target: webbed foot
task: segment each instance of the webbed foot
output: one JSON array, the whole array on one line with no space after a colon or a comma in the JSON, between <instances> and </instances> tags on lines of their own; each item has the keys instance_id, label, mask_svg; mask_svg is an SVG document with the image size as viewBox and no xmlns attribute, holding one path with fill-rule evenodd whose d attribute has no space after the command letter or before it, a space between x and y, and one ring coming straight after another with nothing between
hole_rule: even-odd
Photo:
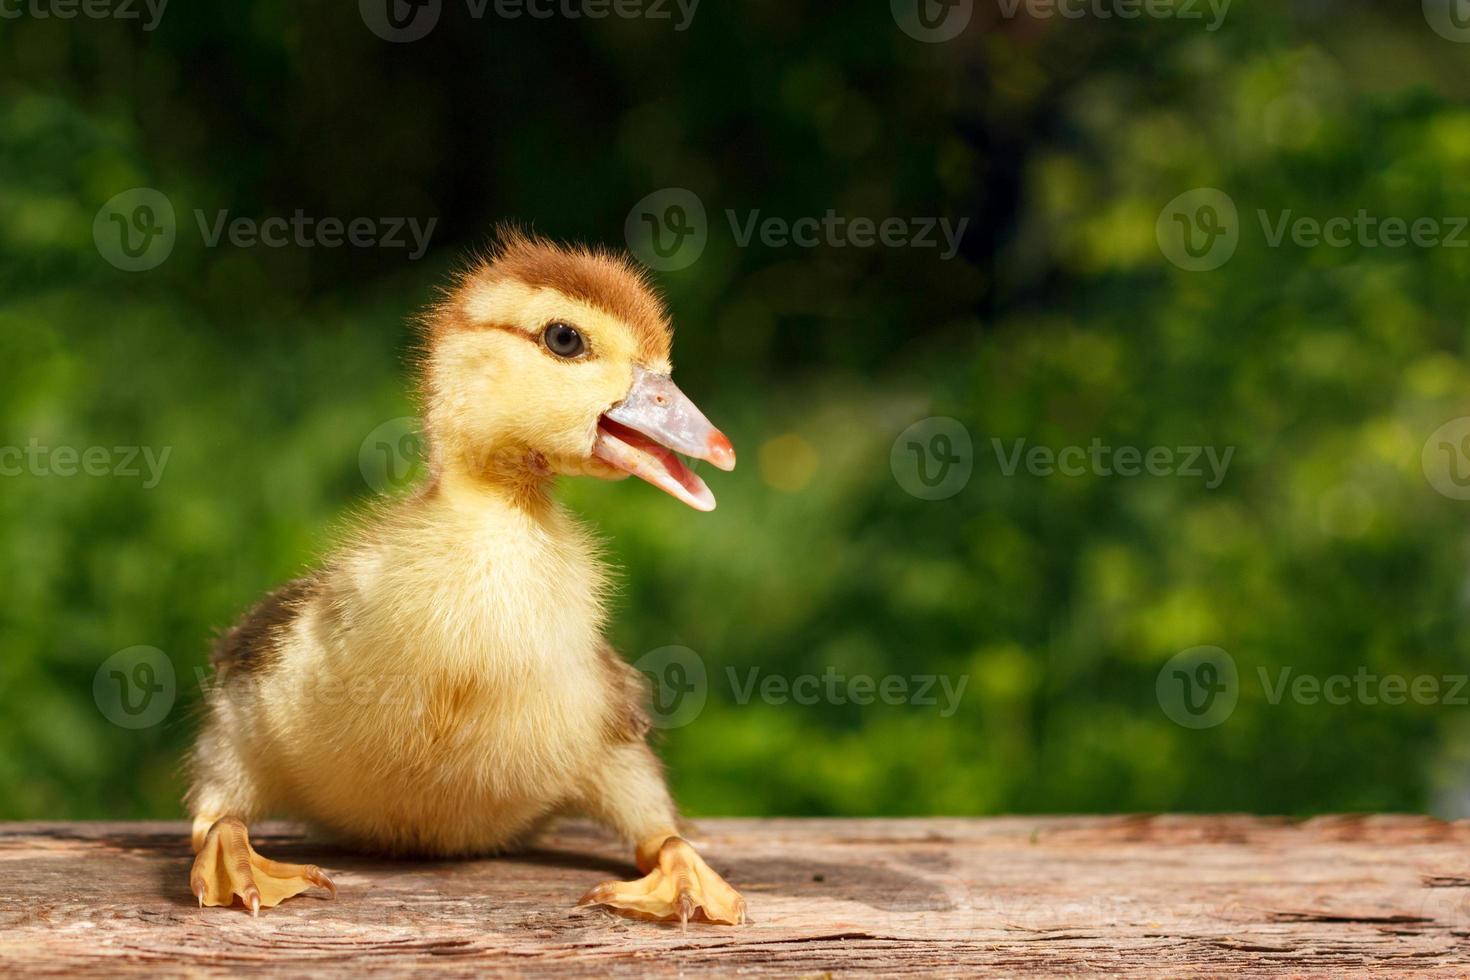
<instances>
[{"instance_id":1,"label":"webbed foot","mask_svg":"<svg viewBox=\"0 0 1470 980\"><path fill-rule=\"evenodd\" d=\"M746 922L746 906L744 898L709 866L687 841L678 837L668 837L658 848L653 866L643 878L630 882L609 881L598 885L581 898L579 905L605 905L632 917L665 921L679 921L683 929L690 920L732 925Z\"/></svg>"},{"instance_id":2,"label":"webbed foot","mask_svg":"<svg viewBox=\"0 0 1470 980\"><path fill-rule=\"evenodd\" d=\"M335 899L336 889L330 877L315 865L294 865L273 861L258 854L250 844L248 830L242 821L232 816L216 820L210 827L196 856L190 876L190 888L202 907L231 906L237 896L255 916L261 907L272 908L314 886L327 889Z\"/></svg>"}]
</instances>

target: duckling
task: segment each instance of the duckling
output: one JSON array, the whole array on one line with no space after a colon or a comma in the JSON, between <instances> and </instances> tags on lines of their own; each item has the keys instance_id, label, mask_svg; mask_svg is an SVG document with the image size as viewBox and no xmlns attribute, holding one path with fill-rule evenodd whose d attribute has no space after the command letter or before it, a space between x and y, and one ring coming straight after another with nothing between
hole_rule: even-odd
<instances>
[{"instance_id":1,"label":"duckling","mask_svg":"<svg viewBox=\"0 0 1470 980\"><path fill-rule=\"evenodd\" d=\"M600 883L580 899L639 919L744 923L745 901L686 841L660 763L647 743L646 682L604 640L608 578L594 539L550 494L556 476L640 477L698 510L714 509L714 496L676 453L733 470L734 448L670 379L671 318L641 269L622 256L503 230L491 250L454 281L423 317L419 383L430 475L418 493L376 506L314 572L270 593L218 640L203 724L190 760L194 858L189 886L202 907L243 903L253 915L316 886L336 895L335 883L317 866L278 863L257 853L249 838L250 822L275 814L298 818L348 844L378 853L445 858L491 854L524 845L560 814L587 815L632 842L641 880Z\"/></svg>"}]
</instances>

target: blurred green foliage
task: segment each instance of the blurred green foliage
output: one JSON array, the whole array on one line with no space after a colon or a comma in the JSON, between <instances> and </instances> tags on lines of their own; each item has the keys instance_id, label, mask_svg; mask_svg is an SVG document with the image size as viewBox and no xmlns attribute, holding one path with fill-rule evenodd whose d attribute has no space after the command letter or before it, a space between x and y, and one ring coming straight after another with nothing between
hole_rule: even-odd
<instances>
[{"instance_id":1,"label":"blurred green foliage","mask_svg":"<svg viewBox=\"0 0 1470 980\"><path fill-rule=\"evenodd\" d=\"M358 466L362 442L381 422L409 414L407 318L499 219L519 219L552 236L619 244L629 206L665 185L693 188L710 211L710 247L691 268L658 276L676 314L678 379L741 450L740 470L711 479L721 509L699 516L644 485L567 483L562 496L603 531L624 573L612 637L629 658L672 643L698 650L709 670L710 700L700 717L663 738L677 794L692 814L894 814L1155 810L1469 809L1470 711L1459 705L1271 702L1259 673L1454 675L1468 670L1466 506L1433 491L1420 466L1428 434L1470 409L1468 252L1445 247L1271 247L1256 215L1445 217L1470 214L1470 49L1433 33L1415 5L1316 2L1234 5L1219 31L1175 20L1004 20L984 1L959 40L923 45L897 29L884 2L834 13L794 0L702 5L687 32L658 21L475 20L451 2L434 34L414 44L385 44L366 29L353 5L239 1L169 7L160 25L23 17L0 28L0 444L172 447L163 480L26 473L0 478L0 818L174 817L209 641L260 594L310 564L371 492ZM205 248L193 211L211 214L437 217L433 249L419 263L389 249ZM846 214L970 218L958 258L923 249L737 246L724 211L791 217ZM990 440L1040 445L1236 447L1227 478L1003 475ZM957 712L917 705L737 702L752 667L766 675L941 675L968 680ZM91 226L101 203L135 185L161 189L179 211L179 239L169 261L146 273L123 273L98 257ZM111 725L93 701L93 675L112 653L141 643L161 648L179 669L180 702L163 724L137 731ZM1165 261L1154 234L1161 207L1192 187L1222 188L1239 207L1239 250L1219 270L1189 273ZM957 496L929 502L905 493L888 466L894 438L917 419L960 418L975 442L974 476ZM1204 643L1227 649L1240 669L1239 706L1219 727L1188 730L1162 712L1154 681L1171 655Z\"/></svg>"}]
</instances>

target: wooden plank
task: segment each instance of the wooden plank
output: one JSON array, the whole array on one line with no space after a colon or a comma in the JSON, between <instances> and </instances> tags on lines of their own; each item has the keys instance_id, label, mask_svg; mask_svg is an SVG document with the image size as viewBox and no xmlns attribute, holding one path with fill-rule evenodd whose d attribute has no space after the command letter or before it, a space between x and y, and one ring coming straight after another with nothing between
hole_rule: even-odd
<instances>
[{"instance_id":1,"label":"wooden plank","mask_svg":"<svg viewBox=\"0 0 1470 980\"><path fill-rule=\"evenodd\" d=\"M455 974L634 976L857 973L962 976L1043 972L1150 976L1399 974L1462 976L1470 972L1470 825L1409 816L1333 817L1300 822L1234 815L906 820L712 820L702 823L701 840L715 867L745 891L754 923L741 929L692 924L687 932L571 906L584 889L604 878L632 875L624 848L588 826L568 824L527 854L467 862L397 862L351 854L305 840L286 825L258 827L258 847L270 857L320 863L334 874L342 890L337 902L305 896L253 919L240 908L199 910L186 886L190 856L184 824L0 824L0 974L235 974L287 970L309 974L437 971Z\"/></svg>"}]
</instances>

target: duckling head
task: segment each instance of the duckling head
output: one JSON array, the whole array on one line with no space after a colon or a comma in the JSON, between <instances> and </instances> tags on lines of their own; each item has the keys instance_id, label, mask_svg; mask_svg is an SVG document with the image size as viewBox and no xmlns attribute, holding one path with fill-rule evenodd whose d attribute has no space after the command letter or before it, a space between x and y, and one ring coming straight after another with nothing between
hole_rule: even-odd
<instances>
[{"instance_id":1,"label":"duckling head","mask_svg":"<svg viewBox=\"0 0 1470 980\"><path fill-rule=\"evenodd\" d=\"M733 469L736 457L729 441L670 380L672 327L667 311L640 268L616 253L558 244L512 231L503 233L487 257L473 264L424 318L425 336L422 381L425 421L436 479L447 473L482 481L539 484L552 475L587 475L607 479L637 475L696 509L708 511L716 506L712 492L679 456L707 461L723 470Z\"/></svg>"}]
</instances>

